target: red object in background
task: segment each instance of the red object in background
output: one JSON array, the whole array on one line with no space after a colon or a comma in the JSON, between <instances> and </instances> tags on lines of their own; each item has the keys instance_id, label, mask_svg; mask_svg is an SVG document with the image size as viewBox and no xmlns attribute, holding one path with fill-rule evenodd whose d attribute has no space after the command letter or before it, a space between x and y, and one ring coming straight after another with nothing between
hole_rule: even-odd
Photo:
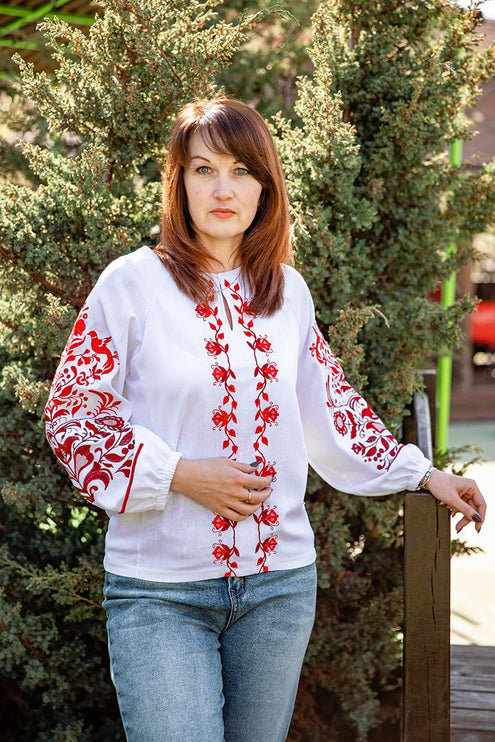
<instances>
[{"instance_id":1,"label":"red object in background","mask_svg":"<svg viewBox=\"0 0 495 742\"><path fill-rule=\"evenodd\" d=\"M491 349L495 349L495 301L482 301L477 307L475 311L471 316L470 321L470 338L474 345L481 346L487 346Z\"/></svg>"}]
</instances>

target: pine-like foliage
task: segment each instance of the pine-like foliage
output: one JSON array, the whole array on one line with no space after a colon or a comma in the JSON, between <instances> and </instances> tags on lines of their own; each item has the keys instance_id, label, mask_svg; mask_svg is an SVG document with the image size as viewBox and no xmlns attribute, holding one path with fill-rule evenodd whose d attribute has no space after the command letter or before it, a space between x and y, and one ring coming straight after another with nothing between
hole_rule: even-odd
<instances>
[{"instance_id":1,"label":"pine-like foliage","mask_svg":"<svg viewBox=\"0 0 495 742\"><path fill-rule=\"evenodd\" d=\"M54 79L20 62L23 90L47 124L44 142L23 143L24 180L28 172L31 185L4 183L0 192L0 324L0 484L1 574L0 581L0 711L4 741L121 741L122 734L109 677L101 598L104 515L83 505L45 444L41 414L51 376L76 313L99 273L114 258L152 240L159 223L159 166L172 119L180 105L194 97L211 94L216 74L226 66L259 16L241 16L232 23L217 19L214 0L104 0L105 12L86 35L58 20L43 24L59 66Z\"/></svg>"},{"instance_id":2,"label":"pine-like foliage","mask_svg":"<svg viewBox=\"0 0 495 742\"><path fill-rule=\"evenodd\" d=\"M455 258L448 258L447 247L453 240L462 246L495 215L495 180L493 166L459 169L449 165L449 147L455 139L470 136L463 112L479 95L479 82L495 74L494 50L480 50L476 11L462 11L444 0L376 1L331 0L321 6L313 18L313 78L300 79L296 110L301 126L280 118L276 121L292 204L298 263L312 289L320 321L351 382L359 388L396 434L419 379L416 371L429 356L458 342L457 322L469 308L463 299L447 313L428 297L453 268L467 259L470 249L460 248ZM402 583L401 498L374 501L335 493L313 477L310 487L309 509L316 532L319 554L319 611L297 712L298 739L363 739L377 720L377 693L397 680Z\"/></svg>"}]
</instances>

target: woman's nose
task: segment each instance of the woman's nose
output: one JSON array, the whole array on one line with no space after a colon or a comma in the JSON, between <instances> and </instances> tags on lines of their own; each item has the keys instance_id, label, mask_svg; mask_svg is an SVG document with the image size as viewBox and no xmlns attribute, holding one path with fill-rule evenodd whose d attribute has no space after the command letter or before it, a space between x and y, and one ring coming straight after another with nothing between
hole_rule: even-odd
<instances>
[{"instance_id":1,"label":"woman's nose","mask_svg":"<svg viewBox=\"0 0 495 742\"><path fill-rule=\"evenodd\" d=\"M219 175L216 181L215 185L214 194L216 198L224 200L233 197L233 192L232 185L229 178L226 176Z\"/></svg>"}]
</instances>

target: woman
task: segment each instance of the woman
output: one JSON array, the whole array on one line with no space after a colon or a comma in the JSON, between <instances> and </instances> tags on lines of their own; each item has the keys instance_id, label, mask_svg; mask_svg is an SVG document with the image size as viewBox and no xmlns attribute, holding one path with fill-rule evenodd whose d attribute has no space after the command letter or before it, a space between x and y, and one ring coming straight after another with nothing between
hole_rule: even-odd
<instances>
[{"instance_id":1,"label":"woman","mask_svg":"<svg viewBox=\"0 0 495 742\"><path fill-rule=\"evenodd\" d=\"M302 277L285 263L290 259L289 220L286 190L275 146L265 122L252 108L231 99L194 102L180 110L171 138L163 185L162 243L154 252L146 246L113 262L103 273L81 311L55 377L46 410L48 441L85 499L105 509L110 517L105 553L105 594L112 673L129 742L282 742L287 736L301 666L313 622L316 585L313 536L303 503L308 461L326 481L344 492L376 496L425 486L448 507L463 514L458 530L473 519L479 531L486 507L475 482L434 470L417 447L399 445L362 398L345 381L341 369L316 326L312 300Z\"/></svg>"}]
</instances>

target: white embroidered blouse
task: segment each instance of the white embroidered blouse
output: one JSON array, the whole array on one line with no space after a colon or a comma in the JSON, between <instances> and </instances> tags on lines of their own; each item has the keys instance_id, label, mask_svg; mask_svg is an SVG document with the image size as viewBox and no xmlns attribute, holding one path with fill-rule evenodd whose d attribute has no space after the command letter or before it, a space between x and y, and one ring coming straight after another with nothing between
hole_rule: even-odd
<instances>
[{"instance_id":1,"label":"white embroidered blouse","mask_svg":"<svg viewBox=\"0 0 495 742\"><path fill-rule=\"evenodd\" d=\"M104 568L116 574L156 581L189 581L304 566L315 560L314 539L304 505L308 461L327 482L340 490L359 495L382 495L416 487L430 463L415 445L399 445L366 403L346 382L341 369L317 327L310 292L299 273L286 265L283 307L271 317L253 317L239 269L212 276L217 288L213 301L196 304L179 290L167 269L147 246L114 261L102 274L77 319L55 375L45 413L48 442L84 498L107 511L109 517ZM178 459L223 456L247 463L259 460L258 475L273 475L273 494L255 514L243 522L234 522L209 511L178 491L169 490ZM224 304L230 309L232 328Z\"/></svg>"}]
</instances>

